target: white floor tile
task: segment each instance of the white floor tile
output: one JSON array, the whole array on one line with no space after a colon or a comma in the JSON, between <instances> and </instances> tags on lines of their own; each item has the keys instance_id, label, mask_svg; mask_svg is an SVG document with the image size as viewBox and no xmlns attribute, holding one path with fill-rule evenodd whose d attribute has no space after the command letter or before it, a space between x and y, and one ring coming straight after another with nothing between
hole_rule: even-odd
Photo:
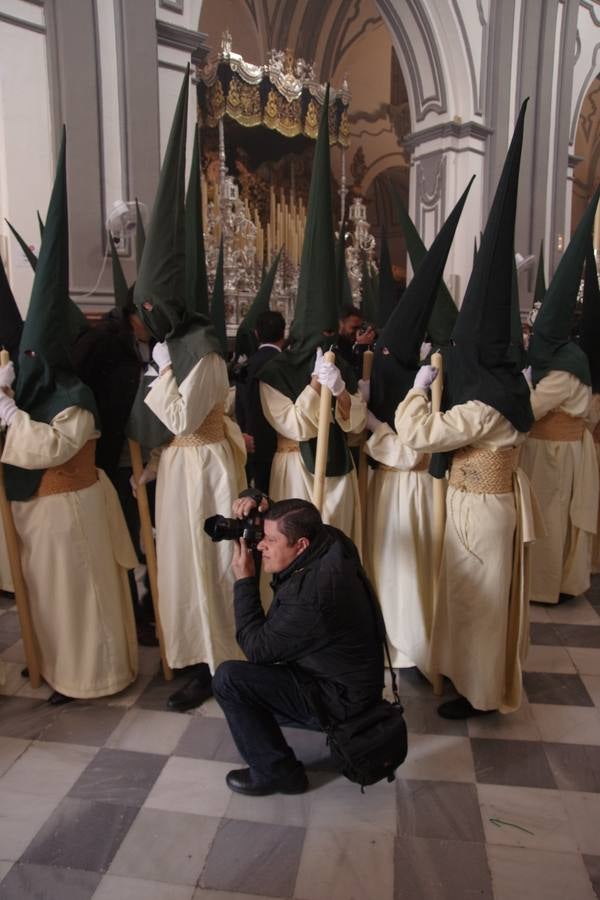
<instances>
[{"instance_id":1,"label":"white floor tile","mask_svg":"<svg viewBox=\"0 0 600 900\"><path fill-rule=\"evenodd\" d=\"M309 828L305 839L294 894L299 900L390 900L393 896L394 850L394 840L392 835L368 831L345 831L338 828L326 829Z\"/></svg>"},{"instance_id":2,"label":"white floor tile","mask_svg":"<svg viewBox=\"0 0 600 900\"><path fill-rule=\"evenodd\" d=\"M145 802L145 807L210 816L223 816L231 798L231 793L225 782L225 776L232 767L230 763L174 757L169 759Z\"/></svg>"},{"instance_id":3,"label":"white floor tile","mask_svg":"<svg viewBox=\"0 0 600 900\"><path fill-rule=\"evenodd\" d=\"M478 784L477 789L487 843L531 848L535 849L573 852L577 850L576 842L572 834L568 815L559 792L552 790L484 784Z\"/></svg>"},{"instance_id":4,"label":"white floor tile","mask_svg":"<svg viewBox=\"0 0 600 900\"><path fill-rule=\"evenodd\" d=\"M532 713L544 741L577 744L600 745L600 717L595 707L580 707L563 705L543 704L531 704Z\"/></svg>"}]
</instances>

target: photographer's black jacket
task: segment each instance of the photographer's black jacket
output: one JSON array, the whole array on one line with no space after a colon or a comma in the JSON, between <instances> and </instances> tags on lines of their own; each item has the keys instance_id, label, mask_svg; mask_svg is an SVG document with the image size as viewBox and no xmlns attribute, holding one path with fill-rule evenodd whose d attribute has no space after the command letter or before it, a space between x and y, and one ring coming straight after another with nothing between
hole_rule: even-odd
<instances>
[{"instance_id":1,"label":"photographer's black jacket","mask_svg":"<svg viewBox=\"0 0 600 900\"><path fill-rule=\"evenodd\" d=\"M310 543L309 548L271 582L274 593L273 602L266 617L261 606L257 579L253 577L237 580L234 590L236 625L238 643L250 662L262 664L289 663L308 696L315 685L325 709L336 719L343 719L356 714L381 698L383 686L383 622L373 590L362 567L355 546L340 530L324 525L322 533Z\"/></svg>"}]
</instances>

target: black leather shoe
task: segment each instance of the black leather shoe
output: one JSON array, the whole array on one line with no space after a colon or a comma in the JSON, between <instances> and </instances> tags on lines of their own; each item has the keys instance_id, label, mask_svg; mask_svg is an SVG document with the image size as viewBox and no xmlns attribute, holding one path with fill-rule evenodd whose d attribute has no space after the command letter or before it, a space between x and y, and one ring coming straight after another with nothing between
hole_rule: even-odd
<instances>
[{"instance_id":1,"label":"black leather shoe","mask_svg":"<svg viewBox=\"0 0 600 900\"><path fill-rule=\"evenodd\" d=\"M300 794L306 792L310 786L303 765L298 765L292 772L268 781L254 779L249 768L233 770L226 775L226 783L233 792L254 796L264 796L278 793L287 794Z\"/></svg>"},{"instance_id":2,"label":"black leather shoe","mask_svg":"<svg viewBox=\"0 0 600 900\"><path fill-rule=\"evenodd\" d=\"M69 697L59 692L55 691L51 694L48 700L49 705L57 706L66 704L72 702L74 702L74 698Z\"/></svg>"},{"instance_id":3,"label":"black leather shoe","mask_svg":"<svg viewBox=\"0 0 600 900\"><path fill-rule=\"evenodd\" d=\"M212 689L211 684L204 679L192 678L184 687L172 694L167 701L167 708L174 711L183 712L197 707L212 696Z\"/></svg>"},{"instance_id":4,"label":"black leather shoe","mask_svg":"<svg viewBox=\"0 0 600 900\"><path fill-rule=\"evenodd\" d=\"M497 710L480 710L474 707L465 697L460 696L455 699L445 702L438 707L437 711L440 716L447 719L463 719L485 715L497 712Z\"/></svg>"}]
</instances>

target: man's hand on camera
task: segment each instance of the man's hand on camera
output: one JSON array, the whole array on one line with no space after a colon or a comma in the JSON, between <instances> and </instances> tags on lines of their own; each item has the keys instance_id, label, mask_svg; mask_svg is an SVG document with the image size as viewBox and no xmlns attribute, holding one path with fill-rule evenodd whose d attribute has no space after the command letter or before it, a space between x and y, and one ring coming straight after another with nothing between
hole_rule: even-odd
<instances>
[{"instance_id":1,"label":"man's hand on camera","mask_svg":"<svg viewBox=\"0 0 600 900\"><path fill-rule=\"evenodd\" d=\"M253 511L257 509L257 503L255 498L246 496L247 497L241 497L235 500L232 507L233 516L240 519L246 519ZM267 511L269 505L266 497L263 496L258 507L258 511L262 513Z\"/></svg>"},{"instance_id":2,"label":"man's hand on camera","mask_svg":"<svg viewBox=\"0 0 600 900\"><path fill-rule=\"evenodd\" d=\"M234 542L234 550L232 564L233 571L236 581L244 578L255 577L256 573L254 560L251 548L247 546L246 541L242 538ZM246 500L251 498L243 498Z\"/></svg>"}]
</instances>

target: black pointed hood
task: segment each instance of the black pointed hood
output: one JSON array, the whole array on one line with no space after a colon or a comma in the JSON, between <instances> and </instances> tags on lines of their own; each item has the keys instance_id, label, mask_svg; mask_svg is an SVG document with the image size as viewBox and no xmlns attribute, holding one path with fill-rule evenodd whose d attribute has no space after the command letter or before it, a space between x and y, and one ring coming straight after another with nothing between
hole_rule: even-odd
<instances>
[{"instance_id":1,"label":"black pointed hood","mask_svg":"<svg viewBox=\"0 0 600 900\"><path fill-rule=\"evenodd\" d=\"M598 275L591 232L588 237L585 266L583 304L580 331L580 342L589 362L592 389L594 393L600 393L600 287L598 281Z\"/></svg>"},{"instance_id":2,"label":"black pointed hood","mask_svg":"<svg viewBox=\"0 0 600 900\"><path fill-rule=\"evenodd\" d=\"M476 399L494 408L512 423L518 431L528 432L533 422L528 385L510 355L513 300L514 235L519 172L526 106L527 100L522 105L463 301L453 330L451 343L444 352L445 380L443 403L445 409Z\"/></svg>"},{"instance_id":3,"label":"black pointed hood","mask_svg":"<svg viewBox=\"0 0 600 900\"><path fill-rule=\"evenodd\" d=\"M393 427L396 408L413 384L416 373L420 365L419 352L437 295L456 229L473 180L468 185L421 262L412 279L381 332L376 346L371 384L370 407L377 418L386 421Z\"/></svg>"},{"instance_id":4,"label":"black pointed hood","mask_svg":"<svg viewBox=\"0 0 600 900\"><path fill-rule=\"evenodd\" d=\"M560 370L575 375L583 384L591 385L591 377L586 355L571 339L574 316L587 243L592 230L600 192L600 186L595 192L571 239L561 259L545 295L542 305L535 320L528 351L534 386L551 370Z\"/></svg>"},{"instance_id":5,"label":"black pointed hood","mask_svg":"<svg viewBox=\"0 0 600 900\"><path fill-rule=\"evenodd\" d=\"M12 361L16 366L20 339L23 327L23 320L17 305L1 259L0 257L0 348L8 351Z\"/></svg>"}]
</instances>

